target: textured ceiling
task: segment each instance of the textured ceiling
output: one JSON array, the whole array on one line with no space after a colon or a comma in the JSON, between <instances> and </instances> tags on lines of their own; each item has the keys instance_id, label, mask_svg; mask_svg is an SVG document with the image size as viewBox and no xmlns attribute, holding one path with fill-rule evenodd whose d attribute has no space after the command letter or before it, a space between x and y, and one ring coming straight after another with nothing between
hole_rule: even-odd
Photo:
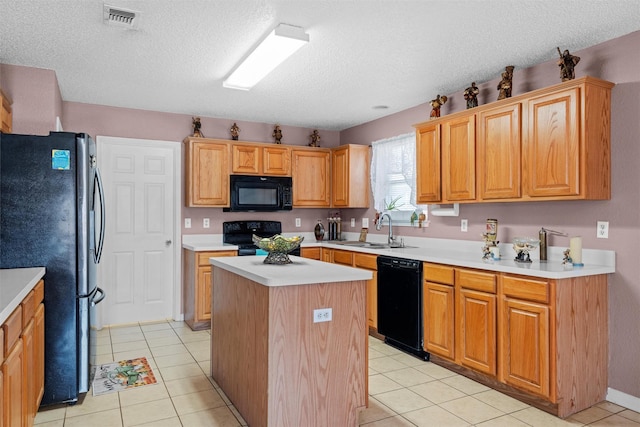
<instances>
[{"instance_id":1,"label":"textured ceiling","mask_svg":"<svg viewBox=\"0 0 640 427\"><path fill-rule=\"evenodd\" d=\"M55 70L64 100L96 104L333 130L340 130L427 102L436 96L462 90L472 81L482 82L496 78L507 64L519 69L556 58L556 45L573 52L640 29L640 0L437 0L405 1L377 0L289 1L249 0L205 1L165 0L143 1L111 0L0 0L0 62ZM222 81L251 47L280 22L305 27L311 41L248 92L222 88ZM127 30L102 24L103 3L140 12L139 30ZM384 104L388 109L372 108Z\"/></svg>"}]
</instances>

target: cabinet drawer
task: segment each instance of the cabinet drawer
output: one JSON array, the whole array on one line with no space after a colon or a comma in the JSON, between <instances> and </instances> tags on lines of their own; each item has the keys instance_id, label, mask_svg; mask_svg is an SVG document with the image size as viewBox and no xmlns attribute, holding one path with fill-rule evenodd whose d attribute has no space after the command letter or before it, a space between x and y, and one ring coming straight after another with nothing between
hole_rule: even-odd
<instances>
[{"instance_id":1,"label":"cabinet drawer","mask_svg":"<svg viewBox=\"0 0 640 427\"><path fill-rule=\"evenodd\" d=\"M357 267L364 268L372 270L377 270L377 255L371 255L356 253L354 256L354 266Z\"/></svg>"},{"instance_id":2,"label":"cabinet drawer","mask_svg":"<svg viewBox=\"0 0 640 427\"><path fill-rule=\"evenodd\" d=\"M301 248L301 257L309 258L310 259L321 260L321 248L319 247L313 247L309 248Z\"/></svg>"},{"instance_id":3,"label":"cabinet drawer","mask_svg":"<svg viewBox=\"0 0 640 427\"><path fill-rule=\"evenodd\" d=\"M5 358L18 340L22 332L22 307L18 306L14 312L10 315L2 326L4 334L4 346Z\"/></svg>"},{"instance_id":4,"label":"cabinet drawer","mask_svg":"<svg viewBox=\"0 0 640 427\"><path fill-rule=\"evenodd\" d=\"M204 266L209 265L209 258L213 257L236 256L236 251L211 251L209 252L197 252L198 266Z\"/></svg>"},{"instance_id":5,"label":"cabinet drawer","mask_svg":"<svg viewBox=\"0 0 640 427\"><path fill-rule=\"evenodd\" d=\"M463 288L476 290L491 293L496 293L496 276L493 274L461 269L456 269L455 279L457 284Z\"/></svg>"},{"instance_id":6,"label":"cabinet drawer","mask_svg":"<svg viewBox=\"0 0 640 427\"><path fill-rule=\"evenodd\" d=\"M425 281L438 283L450 285L454 285L454 268L452 267L442 265L427 263L423 263L423 276Z\"/></svg>"},{"instance_id":7,"label":"cabinet drawer","mask_svg":"<svg viewBox=\"0 0 640 427\"><path fill-rule=\"evenodd\" d=\"M35 291L35 295L34 306L37 308L39 304L43 302L44 298L44 281L40 280L36 285L34 289Z\"/></svg>"},{"instance_id":8,"label":"cabinet drawer","mask_svg":"<svg viewBox=\"0 0 640 427\"><path fill-rule=\"evenodd\" d=\"M502 283L502 291L504 295L516 298L543 303L549 303L549 283L544 281L507 276L503 276L501 279Z\"/></svg>"},{"instance_id":9,"label":"cabinet drawer","mask_svg":"<svg viewBox=\"0 0 640 427\"><path fill-rule=\"evenodd\" d=\"M35 291L31 290L27 296L25 297L21 303L22 309L22 324L25 325L33 318L35 311L35 306L34 302L35 298Z\"/></svg>"},{"instance_id":10,"label":"cabinet drawer","mask_svg":"<svg viewBox=\"0 0 640 427\"><path fill-rule=\"evenodd\" d=\"M353 253L348 251L337 250L333 250L333 263L346 265L351 266L353 265Z\"/></svg>"}]
</instances>

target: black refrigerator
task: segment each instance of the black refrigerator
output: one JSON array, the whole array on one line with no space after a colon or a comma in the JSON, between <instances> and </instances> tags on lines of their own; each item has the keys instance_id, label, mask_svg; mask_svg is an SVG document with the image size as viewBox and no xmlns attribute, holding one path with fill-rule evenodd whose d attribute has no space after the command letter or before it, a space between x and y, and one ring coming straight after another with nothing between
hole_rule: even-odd
<instances>
[{"instance_id":1,"label":"black refrigerator","mask_svg":"<svg viewBox=\"0 0 640 427\"><path fill-rule=\"evenodd\" d=\"M97 268L104 243L104 202L102 186L96 162L96 144L88 135L64 132L52 132L47 136L37 136L0 133L0 268L45 267L45 388L42 404L47 405L77 401L91 386L91 371L95 361L95 334L91 335L95 306L105 297L104 293L97 285Z\"/></svg>"}]
</instances>

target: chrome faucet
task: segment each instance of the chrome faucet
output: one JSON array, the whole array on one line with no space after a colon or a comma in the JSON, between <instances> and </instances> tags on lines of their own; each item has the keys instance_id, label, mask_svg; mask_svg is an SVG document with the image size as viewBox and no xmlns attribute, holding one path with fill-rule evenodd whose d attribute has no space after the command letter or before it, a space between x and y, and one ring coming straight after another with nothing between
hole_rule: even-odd
<instances>
[{"instance_id":1,"label":"chrome faucet","mask_svg":"<svg viewBox=\"0 0 640 427\"><path fill-rule=\"evenodd\" d=\"M379 218L376 224L376 230L380 231L382 227L382 223L385 216L388 218L389 225L388 240L388 244L390 245L394 244L395 240L395 238L393 235L392 223L392 219L389 214L385 213L383 213Z\"/></svg>"}]
</instances>

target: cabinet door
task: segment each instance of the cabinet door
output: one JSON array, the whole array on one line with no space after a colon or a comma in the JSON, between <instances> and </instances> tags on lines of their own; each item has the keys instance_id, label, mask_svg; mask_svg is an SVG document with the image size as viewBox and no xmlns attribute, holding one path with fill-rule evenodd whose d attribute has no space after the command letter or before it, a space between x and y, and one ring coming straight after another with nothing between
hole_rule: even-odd
<instances>
[{"instance_id":1,"label":"cabinet door","mask_svg":"<svg viewBox=\"0 0 640 427\"><path fill-rule=\"evenodd\" d=\"M332 150L332 205L336 207L346 207L349 203L349 150L345 147Z\"/></svg>"},{"instance_id":2,"label":"cabinet door","mask_svg":"<svg viewBox=\"0 0 640 427\"><path fill-rule=\"evenodd\" d=\"M532 197L539 196L571 196L578 195L580 191L580 159L581 155L579 148L580 129L579 124L579 88L575 88L528 100L528 125L527 158L526 165L528 184L527 194Z\"/></svg>"},{"instance_id":3,"label":"cabinet door","mask_svg":"<svg viewBox=\"0 0 640 427\"><path fill-rule=\"evenodd\" d=\"M198 268L196 308L195 319L199 322L211 319L212 272L210 266L203 266Z\"/></svg>"},{"instance_id":4,"label":"cabinet door","mask_svg":"<svg viewBox=\"0 0 640 427\"><path fill-rule=\"evenodd\" d=\"M370 147L362 145L348 144L332 150L332 206L337 207L364 208L369 208L370 177L369 172L369 159Z\"/></svg>"},{"instance_id":5,"label":"cabinet door","mask_svg":"<svg viewBox=\"0 0 640 427\"><path fill-rule=\"evenodd\" d=\"M477 153L478 179L479 198L486 200L513 198L521 198L521 104L518 103L478 113Z\"/></svg>"},{"instance_id":6,"label":"cabinet door","mask_svg":"<svg viewBox=\"0 0 640 427\"><path fill-rule=\"evenodd\" d=\"M4 93L0 90L0 131L7 133L12 133L12 110L11 103Z\"/></svg>"},{"instance_id":7,"label":"cabinet door","mask_svg":"<svg viewBox=\"0 0 640 427\"><path fill-rule=\"evenodd\" d=\"M35 352L34 329L34 320L32 318L23 329L22 337L23 347L22 370L23 379L22 394L22 408L24 427L33 425L33 421L35 414L33 403L35 399Z\"/></svg>"},{"instance_id":8,"label":"cabinet door","mask_svg":"<svg viewBox=\"0 0 640 427\"><path fill-rule=\"evenodd\" d=\"M330 207L330 150L302 150L294 149L292 152L292 176L294 176L293 183L293 207Z\"/></svg>"},{"instance_id":9,"label":"cabinet door","mask_svg":"<svg viewBox=\"0 0 640 427\"><path fill-rule=\"evenodd\" d=\"M262 166L263 164L262 173L266 175L291 176L291 150L287 147L267 146L269 147L262 147Z\"/></svg>"},{"instance_id":10,"label":"cabinet door","mask_svg":"<svg viewBox=\"0 0 640 427\"><path fill-rule=\"evenodd\" d=\"M5 427L21 427L23 418L22 396L23 390L23 364L22 360L23 354L23 345L22 340L18 340L11 351L6 358L2 366L3 382L3 419Z\"/></svg>"},{"instance_id":11,"label":"cabinet door","mask_svg":"<svg viewBox=\"0 0 640 427\"><path fill-rule=\"evenodd\" d=\"M34 368L33 373L35 377L33 409L35 415L37 412L44 393L44 369L45 359L44 355L45 349L45 316L44 318L45 310L44 304L40 303L35 313L34 338Z\"/></svg>"},{"instance_id":12,"label":"cabinet door","mask_svg":"<svg viewBox=\"0 0 640 427\"><path fill-rule=\"evenodd\" d=\"M367 306L368 326L377 329L378 310L377 285L377 271L371 270L373 275L372 279L367 281Z\"/></svg>"},{"instance_id":13,"label":"cabinet door","mask_svg":"<svg viewBox=\"0 0 640 427\"><path fill-rule=\"evenodd\" d=\"M191 152L187 154L189 163L187 169L187 200L188 206L207 206L216 207L229 206L229 144L220 143L190 141L188 147Z\"/></svg>"},{"instance_id":14,"label":"cabinet door","mask_svg":"<svg viewBox=\"0 0 640 427\"><path fill-rule=\"evenodd\" d=\"M440 125L433 125L418 129L416 145L416 192L417 203L431 203L441 201L441 154Z\"/></svg>"},{"instance_id":15,"label":"cabinet door","mask_svg":"<svg viewBox=\"0 0 640 427\"><path fill-rule=\"evenodd\" d=\"M237 174L259 174L262 172L261 155L261 147L256 145L252 145L232 144L231 148L232 154L232 173Z\"/></svg>"},{"instance_id":16,"label":"cabinet door","mask_svg":"<svg viewBox=\"0 0 640 427\"><path fill-rule=\"evenodd\" d=\"M455 302L454 295L454 287L425 281L423 285L424 305L423 315L424 329L424 350L453 360L455 355L455 329L454 306Z\"/></svg>"},{"instance_id":17,"label":"cabinet door","mask_svg":"<svg viewBox=\"0 0 640 427\"><path fill-rule=\"evenodd\" d=\"M495 376L497 372L496 367L496 295L465 289L460 289L459 298L459 309L457 333L460 363L464 366Z\"/></svg>"},{"instance_id":18,"label":"cabinet door","mask_svg":"<svg viewBox=\"0 0 640 427\"><path fill-rule=\"evenodd\" d=\"M508 298L504 298L502 303L503 317L502 357L503 361L501 368L504 381L508 384L536 393L545 397L549 397L550 383L549 371L550 367L549 332L549 308L545 305Z\"/></svg>"},{"instance_id":19,"label":"cabinet door","mask_svg":"<svg viewBox=\"0 0 640 427\"><path fill-rule=\"evenodd\" d=\"M476 198L475 184L476 171L475 166L475 114L448 121L443 124L442 149L442 177L443 198L445 202L468 201Z\"/></svg>"}]
</instances>

